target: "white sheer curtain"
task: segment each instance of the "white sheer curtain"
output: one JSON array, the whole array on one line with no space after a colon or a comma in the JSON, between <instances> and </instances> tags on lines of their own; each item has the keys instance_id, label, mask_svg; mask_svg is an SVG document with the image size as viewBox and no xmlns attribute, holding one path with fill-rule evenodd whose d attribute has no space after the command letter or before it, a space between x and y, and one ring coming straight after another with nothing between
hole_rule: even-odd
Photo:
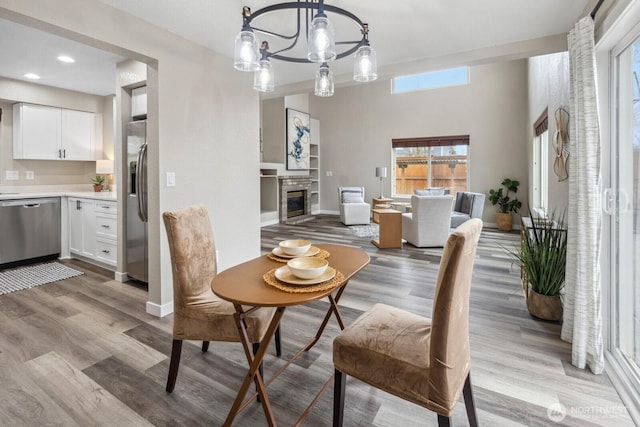
<instances>
[{"instance_id":1,"label":"white sheer curtain","mask_svg":"<svg viewBox=\"0 0 640 427\"><path fill-rule=\"evenodd\" d=\"M566 282L564 300L564 316L561 338L572 343L572 364L580 368L587 366L595 373L601 373L604 367L602 329L601 294L601 277L599 263L601 247L601 187L599 126L597 112L597 100L594 43L594 22L588 15L578 22L568 36L570 67L570 150L572 161L569 172L568 237Z\"/></svg>"}]
</instances>

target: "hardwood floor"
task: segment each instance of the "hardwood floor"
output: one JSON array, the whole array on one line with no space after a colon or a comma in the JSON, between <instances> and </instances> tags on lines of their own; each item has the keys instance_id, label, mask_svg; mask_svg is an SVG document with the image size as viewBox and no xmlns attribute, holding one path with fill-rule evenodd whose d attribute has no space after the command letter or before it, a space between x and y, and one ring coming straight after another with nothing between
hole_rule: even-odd
<instances>
[{"instance_id":1,"label":"hardwood floor","mask_svg":"<svg viewBox=\"0 0 640 427\"><path fill-rule=\"evenodd\" d=\"M65 426L133 426L142 425L175 426L221 425L246 371L246 361L239 343L212 343L208 353L201 353L199 342L185 342L176 387L172 395L165 392L171 346L172 316L160 319L145 314L146 290L111 280L112 273L76 260L67 263L87 274L0 297L0 426L60 425ZM606 375L596 376L571 366L571 346L559 339L560 325L533 319L526 310L519 282L519 272L511 263L503 248L518 244L519 235L484 230L474 271L470 308L473 389L481 426L629 426L633 424ZM407 244L401 249L377 249L368 238L356 237L334 217L324 216L298 226L276 225L262 228L262 249L265 254L283 238L304 237L316 243L336 243L359 246L371 255L371 264L353 279L339 304L347 324L376 302L387 303L429 317L441 249L419 249ZM293 425L333 370L331 359L332 338L340 331L334 319L317 345L288 368L268 389L278 425ZM347 382L345 426L437 426L435 414L352 379ZM321 300L307 306L287 309L282 322L283 355L279 360L270 348L263 367L267 378L308 340L329 304ZM303 425L331 426L332 386L317 404ZM233 423L238 426L266 426L260 403L252 403ZM566 410L566 416L559 424L548 418L548 407L560 402ZM468 425L463 404L457 405L453 419L455 425Z\"/></svg>"}]
</instances>

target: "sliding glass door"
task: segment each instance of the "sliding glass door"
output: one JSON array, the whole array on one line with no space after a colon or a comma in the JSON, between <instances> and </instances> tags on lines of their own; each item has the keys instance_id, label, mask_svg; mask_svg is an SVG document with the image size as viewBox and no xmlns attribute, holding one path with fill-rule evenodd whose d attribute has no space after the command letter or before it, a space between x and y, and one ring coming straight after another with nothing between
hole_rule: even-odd
<instances>
[{"instance_id":1,"label":"sliding glass door","mask_svg":"<svg viewBox=\"0 0 640 427\"><path fill-rule=\"evenodd\" d=\"M614 100L614 136L612 142L611 189L605 191L605 210L612 215L611 246L612 265L611 320L611 349L614 357L625 372L627 379L640 390L640 192L640 32L636 32L635 37L614 51L614 75L612 92Z\"/></svg>"}]
</instances>

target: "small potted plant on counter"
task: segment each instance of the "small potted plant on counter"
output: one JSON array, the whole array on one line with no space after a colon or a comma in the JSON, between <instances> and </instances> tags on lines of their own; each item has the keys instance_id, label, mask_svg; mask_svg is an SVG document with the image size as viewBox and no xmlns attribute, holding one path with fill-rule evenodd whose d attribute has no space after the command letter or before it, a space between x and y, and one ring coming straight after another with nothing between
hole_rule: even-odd
<instances>
[{"instance_id":1,"label":"small potted plant on counter","mask_svg":"<svg viewBox=\"0 0 640 427\"><path fill-rule=\"evenodd\" d=\"M519 181L506 178L502 182L502 187L498 189L490 189L489 196L488 198L492 205L496 205L498 210L496 214L496 221L498 229L504 231L510 231L512 228L512 213L517 213L518 209L523 205L517 198L510 199L509 194L511 192L516 193L520 184Z\"/></svg>"},{"instance_id":2,"label":"small potted plant on counter","mask_svg":"<svg viewBox=\"0 0 640 427\"><path fill-rule=\"evenodd\" d=\"M91 180L93 184L93 187L95 192L99 192L103 190L104 186L104 180L105 180L104 176L100 175L96 175L94 179L93 177Z\"/></svg>"}]
</instances>

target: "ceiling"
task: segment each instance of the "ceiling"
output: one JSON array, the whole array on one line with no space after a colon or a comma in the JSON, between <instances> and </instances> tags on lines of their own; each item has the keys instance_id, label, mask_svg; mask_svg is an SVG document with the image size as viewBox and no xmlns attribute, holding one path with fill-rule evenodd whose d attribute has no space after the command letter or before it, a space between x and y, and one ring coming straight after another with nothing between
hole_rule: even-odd
<instances>
[{"instance_id":1,"label":"ceiling","mask_svg":"<svg viewBox=\"0 0 640 427\"><path fill-rule=\"evenodd\" d=\"M0 50L2 57L0 64L0 76L35 83L104 96L115 93L116 73L116 64L124 59L123 57L57 36L30 28L10 21L0 19ZM63 63L56 59L60 55L68 55L76 60L74 64ZM41 76L40 80L31 80L24 77L24 73L35 73Z\"/></svg>"},{"instance_id":2,"label":"ceiling","mask_svg":"<svg viewBox=\"0 0 640 427\"><path fill-rule=\"evenodd\" d=\"M483 0L442 0L438 1L408 0L394 2L392 7L387 0L370 0L364 1L328 0L327 4L347 9L369 25L370 31L369 39L377 54L379 70L399 64L465 52L470 52L567 33L592 4L593 0ZM6 21L0 20L0 51L3 57L0 63L0 76L24 80L23 74L34 69L43 76L39 83L102 95L114 92L115 64L125 58ZM245 4L255 11L274 2L267 0L99 0L104 3L132 14L190 40L230 57L233 53L233 41L242 24L241 11ZM294 64L273 60L277 86L303 81L313 80L317 66L313 64ZM262 27L286 33L293 32L293 17L273 13L258 21ZM336 39L358 40L361 34L352 23L328 15L336 27ZM348 57L329 64L336 75L351 73L353 63ZM76 57L76 64L62 64L54 58L63 53ZM272 51L278 48L270 41ZM230 59L229 69L233 70Z\"/></svg>"}]
</instances>

